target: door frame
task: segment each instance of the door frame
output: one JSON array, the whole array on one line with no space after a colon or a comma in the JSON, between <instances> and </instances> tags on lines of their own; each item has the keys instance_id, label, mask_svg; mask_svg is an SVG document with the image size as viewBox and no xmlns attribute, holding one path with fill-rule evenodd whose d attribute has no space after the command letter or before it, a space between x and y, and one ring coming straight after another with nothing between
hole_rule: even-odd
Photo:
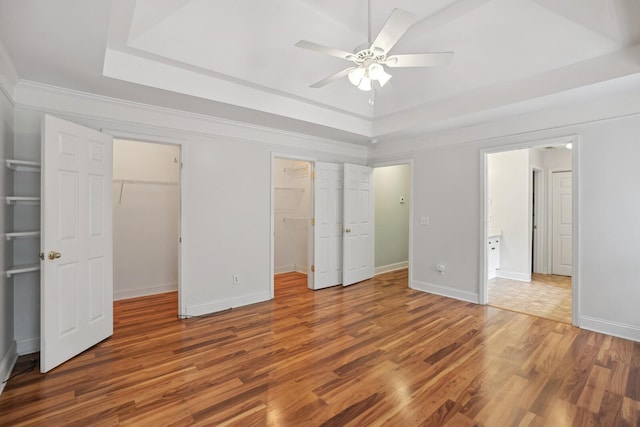
<instances>
[{"instance_id":1,"label":"door frame","mask_svg":"<svg viewBox=\"0 0 640 427\"><path fill-rule=\"evenodd\" d=\"M414 159L402 159L400 160L374 163L369 166L376 168L391 166L409 165L410 172L409 189L409 198L410 202L409 217L409 237L408 242L409 246L408 251L408 281L407 285L410 289L413 281L412 273L413 271L413 239L414 235L413 230L414 220L414 212L413 212L415 204L413 203L414 199ZM374 260L374 269L375 267L375 258ZM374 195L375 193L375 186L374 188Z\"/></svg>"},{"instance_id":2,"label":"door frame","mask_svg":"<svg viewBox=\"0 0 640 427\"><path fill-rule=\"evenodd\" d=\"M314 164L317 160L316 158L293 154L276 152L272 151L270 163L270 238L270 276L269 280L270 286L270 299L274 300L275 292L274 278L275 272L275 268L274 264L275 260L275 194L274 177L275 169L274 165L276 159L302 161L310 163L310 173L314 172ZM313 258L313 233L310 231L308 242L308 265ZM313 200L313 196L315 189L315 182L313 179L310 186L311 192L311 200ZM312 272L308 271L308 275Z\"/></svg>"},{"instance_id":3,"label":"door frame","mask_svg":"<svg viewBox=\"0 0 640 427\"><path fill-rule=\"evenodd\" d=\"M531 189L531 199L534 200L532 212L532 222L531 227L537 226L532 233L533 242L532 243L532 255L533 273L547 274L547 269L545 268L546 260L545 256L547 241L547 236L546 229L547 225L546 216L548 204L546 198L545 183L547 178L543 170L536 167L531 167L532 176L535 174L536 179L532 182ZM533 224L533 217L535 217L537 224Z\"/></svg>"},{"instance_id":4,"label":"door frame","mask_svg":"<svg viewBox=\"0 0 640 427\"><path fill-rule=\"evenodd\" d=\"M148 134L143 134L125 131L108 129L101 129L101 132L111 135L115 139L120 139L138 142L177 146L179 150L180 165L179 172L178 197L179 197L178 216L178 230L179 234L178 257L178 317L188 316L183 312L187 306L186 299L186 293L183 287L184 281L184 270L182 266L186 264L187 256L183 240L187 229L184 212L186 212L187 191L186 190L184 168L187 158L187 144L184 140Z\"/></svg>"},{"instance_id":5,"label":"door frame","mask_svg":"<svg viewBox=\"0 0 640 427\"><path fill-rule=\"evenodd\" d=\"M509 143L480 150L480 195L480 231L479 242L480 264L478 281L479 285L479 304L488 305L488 268L487 264L488 256L486 242L488 238L488 154L525 149L535 148L543 146L572 143L572 187L573 231L572 243L574 271L572 277L572 325L580 327L580 319L580 258L579 233L580 229L579 200L579 161L580 139L578 135L568 135L562 137L530 140L516 143ZM532 236L531 227L528 231L528 235Z\"/></svg>"}]
</instances>

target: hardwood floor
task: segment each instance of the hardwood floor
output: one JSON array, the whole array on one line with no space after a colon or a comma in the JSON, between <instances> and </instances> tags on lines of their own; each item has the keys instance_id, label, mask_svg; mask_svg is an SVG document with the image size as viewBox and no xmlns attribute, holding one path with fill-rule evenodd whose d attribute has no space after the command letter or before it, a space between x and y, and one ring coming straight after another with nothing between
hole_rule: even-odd
<instances>
[{"instance_id":1,"label":"hardwood floor","mask_svg":"<svg viewBox=\"0 0 640 427\"><path fill-rule=\"evenodd\" d=\"M279 275L276 300L230 310L213 316L177 320L175 293L115 302L115 335L49 373L28 372L11 379L0 399L0 424L4 426L31 425L122 425L355 426L474 425L497 426L563 426L574 425L637 426L640 419L640 344L575 328L566 324L486 306L480 306L407 289L406 270L387 274L346 288L337 287L316 291L306 290L304 275ZM22 357L14 372L28 366L29 357Z\"/></svg>"},{"instance_id":2,"label":"hardwood floor","mask_svg":"<svg viewBox=\"0 0 640 427\"><path fill-rule=\"evenodd\" d=\"M488 281L489 297L489 305L496 307L537 316L570 324L572 319L571 296L571 277L552 275L532 274L531 283L500 278L495 278Z\"/></svg>"}]
</instances>

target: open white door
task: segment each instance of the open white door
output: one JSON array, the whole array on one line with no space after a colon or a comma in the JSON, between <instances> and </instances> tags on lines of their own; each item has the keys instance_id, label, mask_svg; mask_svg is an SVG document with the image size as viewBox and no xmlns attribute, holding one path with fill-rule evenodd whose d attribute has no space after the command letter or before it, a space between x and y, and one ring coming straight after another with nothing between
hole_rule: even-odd
<instances>
[{"instance_id":1,"label":"open white door","mask_svg":"<svg viewBox=\"0 0 640 427\"><path fill-rule=\"evenodd\" d=\"M313 241L313 289L320 289L340 284L342 280L342 229L343 207L343 166L338 164L315 162L315 171L313 213L315 224L312 229L314 234Z\"/></svg>"},{"instance_id":2,"label":"open white door","mask_svg":"<svg viewBox=\"0 0 640 427\"><path fill-rule=\"evenodd\" d=\"M42 163L41 250L43 257L41 272L41 371L46 372L113 334L112 205L112 136L46 115L42 124Z\"/></svg>"},{"instance_id":3,"label":"open white door","mask_svg":"<svg viewBox=\"0 0 640 427\"><path fill-rule=\"evenodd\" d=\"M552 236L552 274L568 276L572 276L572 264L573 260L572 247L572 172L554 172L552 175Z\"/></svg>"},{"instance_id":4,"label":"open white door","mask_svg":"<svg viewBox=\"0 0 640 427\"><path fill-rule=\"evenodd\" d=\"M343 266L343 286L347 286L370 278L374 276L374 258L375 254L374 239L375 226L374 217L375 207L372 174L374 168L349 164L344 164L344 209Z\"/></svg>"}]
</instances>

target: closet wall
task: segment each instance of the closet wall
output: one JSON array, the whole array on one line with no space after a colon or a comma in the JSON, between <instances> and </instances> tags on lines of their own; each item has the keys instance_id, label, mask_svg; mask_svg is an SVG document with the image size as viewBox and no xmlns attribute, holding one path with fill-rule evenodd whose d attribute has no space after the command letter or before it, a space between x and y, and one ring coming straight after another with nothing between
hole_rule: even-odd
<instances>
[{"instance_id":1,"label":"closet wall","mask_svg":"<svg viewBox=\"0 0 640 427\"><path fill-rule=\"evenodd\" d=\"M179 214L179 147L171 145L156 144L119 140L114 140L113 179L114 291L114 300L177 290L178 280Z\"/></svg>"},{"instance_id":2,"label":"closet wall","mask_svg":"<svg viewBox=\"0 0 640 427\"><path fill-rule=\"evenodd\" d=\"M274 244L274 270L276 274L281 273L295 271L307 273L308 260L308 237L311 213L311 190L310 163L285 159L275 159L273 176L275 221L274 228L275 235Z\"/></svg>"}]
</instances>

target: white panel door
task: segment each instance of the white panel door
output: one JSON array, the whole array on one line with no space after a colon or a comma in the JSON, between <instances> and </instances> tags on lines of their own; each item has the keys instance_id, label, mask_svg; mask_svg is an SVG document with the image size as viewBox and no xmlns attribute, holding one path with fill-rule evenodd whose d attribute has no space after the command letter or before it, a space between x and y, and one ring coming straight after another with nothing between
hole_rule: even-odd
<instances>
[{"instance_id":1,"label":"white panel door","mask_svg":"<svg viewBox=\"0 0 640 427\"><path fill-rule=\"evenodd\" d=\"M373 169L369 167L349 164L344 164L344 222L343 245L343 286L347 286L370 278L374 276L374 234L375 230L374 213L375 206L372 175Z\"/></svg>"},{"instance_id":2,"label":"white panel door","mask_svg":"<svg viewBox=\"0 0 640 427\"><path fill-rule=\"evenodd\" d=\"M42 124L42 164L41 251L44 256L41 271L41 371L46 372L113 334L112 206L112 137L100 132L45 115Z\"/></svg>"},{"instance_id":3,"label":"white panel door","mask_svg":"<svg viewBox=\"0 0 640 427\"><path fill-rule=\"evenodd\" d=\"M313 270L313 280L309 282L312 289L320 289L340 284L342 280L342 230L343 208L343 166L339 164L316 162L315 169L313 214L315 222L313 241Z\"/></svg>"},{"instance_id":4,"label":"white panel door","mask_svg":"<svg viewBox=\"0 0 640 427\"><path fill-rule=\"evenodd\" d=\"M552 274L572 276L572 172L555 172L552 175L552 238L553 245L552 250Z\"/></svg>"}]
</instances>

